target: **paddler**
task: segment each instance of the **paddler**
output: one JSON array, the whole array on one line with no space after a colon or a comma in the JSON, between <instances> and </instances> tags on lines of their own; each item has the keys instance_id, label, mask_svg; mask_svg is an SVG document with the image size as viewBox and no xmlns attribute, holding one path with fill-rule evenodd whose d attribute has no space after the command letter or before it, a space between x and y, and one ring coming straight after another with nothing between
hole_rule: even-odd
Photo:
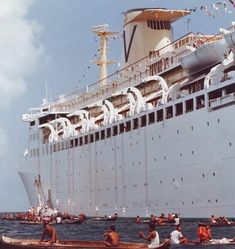
<instances>
[{"instance_id":1,"label":"paddler","mask_svg":"<svg viewBox=\"0 0 235 249\"><path fill-rule=\"evenodd\" d=\"M147 236L144 235L142 231L139 232L139 236L144 239L151 242L150 243L150 245L149 243L148 248L154 248L158 247L160 243L159 238L158 232L156 230L156 225L153 223L149 223L149 232Z\"/></svg>"},{"instance_id":2,"label":"paddler","mask_svg":"<svg viewBox=\"0 0 235 249\"><path fill-rule=\"evenodd\" d=\"M117 234L116 229L114 225L111 225L108 229L104 234L105 240L105 244L107 247L111 247L115 246L113 247L119 246L120 241L120 237L118 233Z\"/></svg>"},{"instance_id":3,"label":"paddler","mask_svg":"<svg viewBox=\"0 0 235 249\"><path fill-rule=\"evenodd\" d=\"M207 243L212 239L210 226L208 225L203 224L199 223L198 226L197 235L198 233L198 238L200 243Z\"/></svg>"},{"instance_id":4,"label":"paddler","mask_svg":"<svg viewBox=\"0 0 235 249\"><path fill-rule=\"evenodd\" d=\"M39 244L44 241L46 235L47 236L49 237L48 243L50 244L48 245L51 245L57 241L58 240L57 235L56 229L53 227L49 225L49 221L48 220L44 220L43 223L43 231L40 242L39 243Z\"/></svg>"}]
</instances>

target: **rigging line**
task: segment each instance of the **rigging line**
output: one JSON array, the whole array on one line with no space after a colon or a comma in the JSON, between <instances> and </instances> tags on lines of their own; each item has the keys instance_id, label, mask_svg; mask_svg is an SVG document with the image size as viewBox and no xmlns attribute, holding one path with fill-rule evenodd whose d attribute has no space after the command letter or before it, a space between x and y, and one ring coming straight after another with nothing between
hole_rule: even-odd
<instances>
[{"instance_id":1,"label":"rigging line","mask_svg":"<svg viewBox=\"0 0 235 249\"><path fill-rule=\"evenodd\" d=\"M117 169L117 155L116 140L116 136L113 137L114 145L114 161L115 173L114 171L115 177L115 182L114 180L115 186L115 209L119 208L118 207L118 184Z\"/></svg>"},{"instance_id":2,"label":"rigging line","mask_svg":"<svg viewBox=\"0 0 235 249\"><path fill-rule=\"evenodd\" d=\"M74 162L75 148L75 139L71 141L73 141L72 157L72 198L75 203L75 191L74 193L75 189L75 181L74 183L75 178L74 180L75 171L74 166L75 168Z\"/></svg>"},{"instance_id":3,"label":"rigging line","mask_svg":"<svg viewBox=\"0 0 235 249\"><path fill-rule=\"evenodd\" d=\"M148 146L147 139L147 131L145 127L144 130L144 155L145 171L145 203L146 211L146 215L148 215L149 200L148 195L149 195L148 190L148 151L147 144Z\"/></svg>"},{"instance_id":4,"label":"rigging line","mask_svg":"<svg viewBox=\"0 0 235 249\"><path fill-rule=\"evenodd\" d=\"M126 190L125 173L125 154L124 145L123 136L121 136L121 155L122 177L122 202L123 212L126 208Z\"/></svg>"},{"instance_id":5,"label":"rigging line","mask_svg":"<svg viewBox=\"0 0 235 249\"><path fill-rule=\"evenodd\" d=\"M92 170L92 165L91 156L92 158L91 144L89 143L88 153L89 157L88 156L89 160L89 196L90 208L93 202L92 197L92 172L91 174Z\"/></svg>"}]
</instances>

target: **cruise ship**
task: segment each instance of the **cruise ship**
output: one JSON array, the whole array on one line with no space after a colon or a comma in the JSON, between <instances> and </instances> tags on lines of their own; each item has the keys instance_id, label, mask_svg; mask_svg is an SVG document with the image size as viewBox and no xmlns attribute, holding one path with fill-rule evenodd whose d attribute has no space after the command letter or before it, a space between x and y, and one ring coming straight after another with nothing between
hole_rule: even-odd
<instances>
[{"instance_id":1,"label":"cruise ship","mask_svg":"<svg viewBox=\"0 0 235 249\"><path fill-rule=\"evenodd\" d=\"M212 214L222 216L235 217L235 41L235 23L228 28L219 29L217 35L205 35L191 32L174 41L172 23L190 14L189 10L179 10L159 8L141 8L130 10L124 13L123 37L123 61L119 70L108 76L107 65L113 63L107 59L107 43L116 32L110 32L107 25L96 26L92 30L100 40L100 53L96 63L100 68L99 80L95 83L58 98L52 102L44 101L38 108L31 108L22 116L24 121L28 123L28 146L20 163L18 171L23 183L31 206L47 204L62 211L73 213L84 213L89 216L110 215L116 213L121 217L148 216L155 214L180 213L181 217L208 217Z\"/></svg>"}]
</instances>

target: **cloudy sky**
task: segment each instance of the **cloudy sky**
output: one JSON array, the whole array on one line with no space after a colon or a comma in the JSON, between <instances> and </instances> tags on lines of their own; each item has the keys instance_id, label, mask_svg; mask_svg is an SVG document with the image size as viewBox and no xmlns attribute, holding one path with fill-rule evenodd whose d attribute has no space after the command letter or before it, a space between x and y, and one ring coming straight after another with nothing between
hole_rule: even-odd
<instances>
[{"instance_id":1,"label":"cloudy sky","mask_svg":"<svg viewBox=\"0 0 235 249\"><path fill-rule=\"evenodd\" d=\"M174 33L176 37L182 36L189 30L196 33L201 32L205 34L217 34L220 27L229 27L235 19L235 9L228 0L221 1L221 5L211 5L220 2L219 0L138 0L0 0L0 110L1 114L0 123L0 164L1 168L0 181L0 200L1 204L0 211L24 211L28 209L29 205L23 186L17 173L17 168L21 162L21 158L27 146L27 138L28 124L21 121L21 115L27 112L28 108L40 106L46 95L46 85L48 90L48 98L55 99L59 94L69 93L77 88L93 83L98 77L98 73L92 62L97 52L98 43L91 31L92 26L108 23L112 31L122 31L123 17L122 13L130 9L142 7L161 7L183 9L197 8L191 15L177 22L174 26ZM119 39L113 40L110 49L109 57L120 61L122 48L121 35ZM111 69L116 70L116 64Z\"/></svg>"}]
</instances>

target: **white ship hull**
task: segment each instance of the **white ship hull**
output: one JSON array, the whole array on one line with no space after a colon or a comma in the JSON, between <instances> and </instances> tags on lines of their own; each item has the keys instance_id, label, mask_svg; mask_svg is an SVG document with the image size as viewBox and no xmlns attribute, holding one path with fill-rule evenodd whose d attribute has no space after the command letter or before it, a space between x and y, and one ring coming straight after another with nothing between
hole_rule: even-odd
<instances>
[{"instance_id":1,"label":"white ship hull","mask_svg":"<svg viewBox=\"0 0 235 249\"><path fill-rule=\"evenodd\" d=\"M87 215L94 216L111 215L117 212L119 216L148 216L155 214L181 213L181 217L208 217L212 214L230 217L235 217L235 166L235 91L234 60L232 52L226 60L209 71L201 73L198 79L191 75L189 80L185 81L186 77L182 69L178 89L182 92L168 93L167 86L161 88L161 100L157 91L153 101L132 110L131 102L123 118L106 122L105 111L102 117L103 124L95 126L90 130L83 125L78 134L64 136L68 130L63 129L63 136L59 137L52 126L57 119L56 115L53 122L45 120L54 112L42 113L30 120L30 136L29 153L22 162L20 173L32 206L38 205L35 198L35 178L39 177L42 188L41 193L56 208L60 210L75 213L83 212ZM145 76L145 69L135 84L137 87L144 79L150 79L145 91L151 87L155 89L150 76L154 76L153 71L158 70L155 75L162 75L163 70L158 61L150 65L150 69ZM130 88L120 93L125 87L112 84L111 93L107 87L102 92L101 101L111 96L116 97L120 94L129 94ZM167 80L172 81L178 79L178 58L175 63L171 58L172 69L168 66L169 60L165 65L165 74L170 71ZM76 108L67 107L66 101L59 110L68 110L69 118L74 115ZM82 102L79 106L91 110L98 105L90 106L92 99L87 99L87 104ZM41 129L46 127L51 129L49 141L45 141L45 135ZM141 90L136 89L138 102L142 103L139 95ZM119 110L122 114L126 108L124 104ZM121 104L124 100L119 98L116 102ZM145 99L151 100L150 95L146 94ZM174 68L176 74L172 77L172 72ZM95 99L98 93L90 97ZM160 78L155 78L158 83ZM82 116L81 123L85 120ZM191 41L190 35L187 39ZM229 72L230 77L226 78ZM129 86L134 84L129 82ZM71 127L67 124L66 128Z\"/></svg>"}]
</instances>

